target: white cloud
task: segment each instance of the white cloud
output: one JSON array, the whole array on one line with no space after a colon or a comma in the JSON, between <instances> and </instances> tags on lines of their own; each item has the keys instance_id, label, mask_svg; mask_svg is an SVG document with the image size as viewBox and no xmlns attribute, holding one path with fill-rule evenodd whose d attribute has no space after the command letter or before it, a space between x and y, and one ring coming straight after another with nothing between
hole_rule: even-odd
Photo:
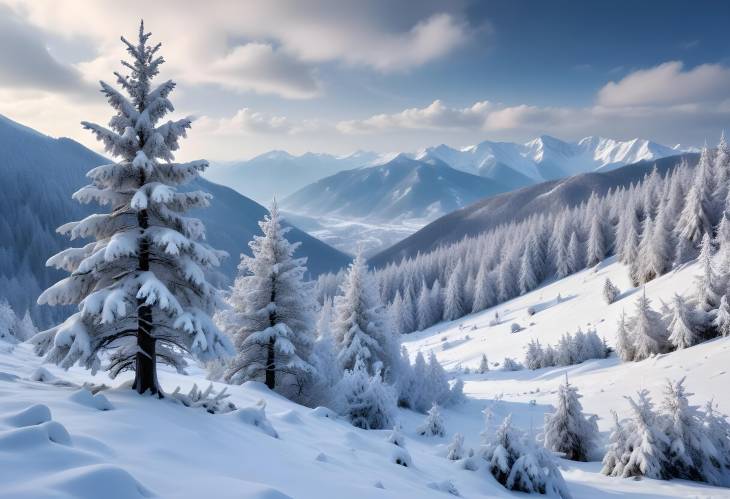
<instances>
[{"instance_id":1,"label":"white cloud","mask_svg":"<svg viewBox=\"0 0 730 499\"><path fill-rule=\"evenodd\" d=\"M598 105L614 107L676 105L712 102L730 97L730 68L717 64L702 64L684 72L682 62L670 61L651 68L635 71L617 82L608 82L598 93Z\"/></svg>"},{"instance_id":2,"label":"white cloud","mask_svg":"<svg viewBox=\"0 0 730 499\"><path fill-rule=\"evenodd\" d=\"M249 108L241 108L230 118L212 118L205 115L196 121L196 130L210 134L237 135L278 134L285 134L290 135L315 131L319 128L318 122L310 121L296 122L286 117L257 112Z\"/></svg>"},{"instance_id":3,"label":"white cloud","mask_svg":"<svg viewBox=\"0 0 730 499\"><path fill-rule=\"evenodd\" d=\"M493 107L488 101L478 102L467 108L450 108L444 105L441 100L436 100L424 108L410 108L394 114L379 114L363 120L357 120L343 121L337 124L337 128L344 133L374 133L398 129L425 130L445 130L481 128Z\"/></svg>"}]
</instances>

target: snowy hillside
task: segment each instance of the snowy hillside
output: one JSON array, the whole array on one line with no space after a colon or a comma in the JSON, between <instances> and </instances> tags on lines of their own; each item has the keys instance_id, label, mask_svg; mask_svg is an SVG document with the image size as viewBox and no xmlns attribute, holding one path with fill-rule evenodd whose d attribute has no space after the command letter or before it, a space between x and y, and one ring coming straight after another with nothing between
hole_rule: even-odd
<instances>
[{"instance_id":1,"label":"snowy hillside","mask_svg":"<svg viewBox=\"0 0 730 499\"><path fill-rule=\"evenodd\" d=\"M619 363L614 357L564 368L509 372L494 369L485 375L463 375L469 399L457 408L442 410L447 430L446 438L418 436L415 430L424 416L400 409L399 417L413 465L406 468L393 463L398 448L386 441L389 431L361 431L323 408L312 410L287 401L255 383L226 387L240 410L219 416L118 388L104 389L94 396L78 386L86 383L115 386L122 382L74 368L67 372L41 363L27 345L0 344L0 449L0 466L4 478L0 496L17 499L42 497L95 499L100 496L123 499L146 497L191 498L210 496L221 498L421 497L432 498L449 497L440 489L448 479L463 498L512 497L482 468L470 472L444 457L453 433L464 433L466 447L477 447L484 424L481 410L489 406L498 420L512 412L518 426L539 434L543 415L555 402L555 391L565 372L582 393L585 412L598 414L600 430L608 430L611 408L626 416L628 408L621 396L644 386L658 396L664 378L685 376L697 403L713 397L723 411L730 411L730 400L722 395L730 379L726 361L730 352L730 337L636 363ZM449 368L477 366L482 352L494 363L509 355L521 358L524 344L532 337L552 343L564 332L593 326L613 344L616 317L624 309L631 309L638 290L629 288L624 266L608 262L596 270L586 270L492 309L404 338L411 353L433 351ZM612 478L599 474L600 464L559 461L573 498L645 497L730 497L728 490L680 480L665 481ZM655 303L689 287L697 268L690 266L652 281L645 290ZM193 366L186 377L166 370L160 372L162 387L169 392L179 385L186 392L194 383L206 387L205 371ZM624 291L620 300L607 307L600 297L601 282L608 276ZM267 418L279 437L274 438L258 414L263 401ZM515 335L508 331L512 321L527 327ZM497 309L503 323L487 326ZM528 318L526 307L535 306L539 312Z\"/></svg>"}]
</instances>

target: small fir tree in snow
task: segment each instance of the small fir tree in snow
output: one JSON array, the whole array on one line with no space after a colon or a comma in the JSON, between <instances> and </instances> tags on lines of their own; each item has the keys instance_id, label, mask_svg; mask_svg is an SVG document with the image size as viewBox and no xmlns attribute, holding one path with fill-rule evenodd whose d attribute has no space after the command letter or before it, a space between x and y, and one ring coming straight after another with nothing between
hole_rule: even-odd
<instances>
[{"instance_id":1,"label":"small fir tree in snow","mask_svg":"<svg viewBox=\"0 0 730 499\"><path fill-rule=\"evenodd\" d=\"M352 370L359 359L364 367L371 374L383 369L386 374L394 370L399 360L399 343L393 332L389 330L387 322L373 276L368 270L366 262L362 254L358 253L348 269L341 287L341 295L335 299L335 315L333 323L333 330L338 350L338 358L342 368Z\"/></svg>"},{"instance_id":2,"label":"small fir tree in snow","mask_svg":"<svg viewBox=\"0 0 730 499\"><path fill-rule=\"evenodd\" d=\"M503 422L495 434L487 440L482 453L489 471L499 483L509 490L531 493L547 494L567 499L571 497L563 478L551 454L543 448L537 446L518 430L512 427L510 414Z\"/></svg>"},{"instance_id":3,"label":"small fir tree in snow","mask_svg":"<svg viewBox=\"0 0 730 499\"><path fill-rule=\"evenodd\" d=\"M637 401L630 397L626 397L631 407L633 415L628 458L622 472L622 477L645 476L649 478L662 479L669 478L669 465L667 453L669 443L665 434L661 431L660 424L647 390L640 390L637 395Z\"/></svg>"},{"instance_id":4,"label":"small fir tree in snow","mask_svg":"<svg viewBox=\"0 0 730 499\"><path fill-rule=\"evenodd\" d=\"M611 304L615 302L617 298L620 294L620 290L615 286L608 277L604 282L603 293L603 297L607 304Z\"/></svg>"},{"instance_id":5,"label":"small fir tree in snow","mask_svg":"<svg viewBox=\"0 0 730 499\"><path fill-rule=\"evenodd\" d=\"M405 438L402 433L400 424L395 424L392 429L388 437L387 441L392 444L399 447L405 448Z\"/></svg>"},{"instance_id":6,"label":"small fir tree in snow","mask_svg":"<svg viewBox=\"0 0 730 499\"><path fill-rule=\"evenodd\" d=\"M396 406L396 397L394 389L383 382L380 374L376 372L373 376L369 375L363 361L359 359L352 370L347 370L336 388L337 394L337 406L340 413L347 418L354 426L365 429L381 429L392 427L394 422Z\"/></svg>"},{"instance_id":7,"label":"small fir tree in snow","mask_svg":"<svg viewBox=\"0 0 730 499\"><path fill-rule=\"evenodd\" d=\"M496 298L495 295L494 285L491 279L489 279L489 273L486 265L483 261L480 265L475 282L475 291L472 309L472 313L481 311L489 307L494 304Z\"/></svg>"},{"instance_id":8,"label":"small fir tree in snow","mask_svg":"<svg viewBox=\"0 0 730 499\"><path fill-rule=\"evenodd\" d=\"M638 361L643 360L653 355L667 352L668 348L667 331L660 314L655 311L651 308L651 303L644 292L637 300L636 305L636 315L632 317L629 326L634 348L634 360Z\"/></svg>"},{"instance_id":9,"label":"small fir tree in snow","mask_svg":"<svg viewBox=\"0 0 730 499\"><path fill-rule=\"evenodd\" d=\"M95 202L110 206L110 213L92 215L81 221L64 225L58 230L74 239L87 237L93 241L80 248L68 249L49 259L48 265L70 272L69 276L45 291L38 299L39 304L58 305L78 304L79 310L63 323L37 335L33 339L38 353L65 369L77 364L96 372L102 366L102 357L110 360L105 367L113 377L125 370L135 370L134 389L140 393L161 394L157 380L156 364L158 360L182 370L185 364L182 352L190 352L204 362L232 354L231 344L209 317L220 303L218 292L206 279L206 271L218 265L224 254L203 243L204 227L200 221L183 215L189 209L206 207L211 196L200 191L182 192L176 188L193 180L209 165L206 161L174 163L174 154L192 122L186 118L159 124L164 116L174 109L168 97L176 85L170 80L153 88L152 83L165 59L158 55L160 45L148 44L150 35L140 23L138 37L133 43L122 38L132 61L123 63L130 71L129 75L114 74L127 96L102 81L102 91L116 112L108 128L86 122L81 124L96 135L110 155L120 158L119 162L96 167L87 174L93 183L74 193L74 198L83 203Z\"/></svg>"},{"instance_id":10,"label":"small fir tree in snow","mask_svg":"<svg viewBox=\"0 0 730 499\"><path fill-rule=\"evenodd\" d=\"M464 448L464 436L460 433L455 433L450 444L449 444L447 452L447 459L455 461L460 460L466 457L466 452Z\"/></svg>"},{"instance_id":11,"label":"small fir tree in snow","mask_svg":"<svg viewBox=\"0 0 730 499\"><path fill-rule=\"evenodd\" d=\"M429 410L426 418L423 424L417 428L417 434L424 436L435 436L444 437L446 432L444 422L440 412L440 407L436 404L434 404Z\"/></svg>"},{"instance_id":12,"label":"small fir tree in snow","mask_svg":"<svg viewBox=\"0 0 730 499\"><path fill-rule=\"evenodd\" d=\"M480 363L477 372L480 374L484 374L489 371L488 359L487 358L486 354L483 353L481 357Z\"/></svg>"},{"instance_id":13,"label":"small fir tree in snow","mask_svg":"<svg viewBox=\"0 0 730 499\"><path fill-rule=\"evenodd\" d=\"M543 349L538 340L531 340L528 344L526 349L525 360L525 366L527 369L534 370L538 369L544 366L544 353Z\"/></svg>"},{"instance_id":14,"label":"small fir tree in snow","mask_svg":"<svg viewBox=\"0 0 730 499\"><path fill-rule=\"evenodd\" d=\"M619 358L624 361L633 361L635 356L635 347L631 331L629 329L627 324L625 312L622 311L616 334L616 351Z\"/></svg>"},{"instance_id":15,"label":"small fir tree in snow","mask_svg":"<svg viewBox=\"0 0 730 499\"><path fill-rule=\"evenodd\" d=\"M310 358L314 340L314 304L311 286L303 280L306 258L293 258L299 243L290 243L285 236L290 228L282 227L278 208L275 201L270 208L270 212L259 224L263 235L255 237L249 244L253 256L242 255L239 267L241 273L234 283L229 300L232 311L223 322L234 340L238 354L230 363L225 377L230 382L241 383L247 380L263 381L269 388L291 398L300 399L304 394L302 383L311 385L316 373Z\"/></svg>"},{"instance_id":16,"label":"small fir tree in snow","mask_svg":"<svg viewBox=\"0 0 730 499\"><path fill-rule=\"evenodd\" d=\"M426 329L435 323L430 291L424 282L421 287L416 306L417 312L417 329L421 331Z\"/></svg>"},{"instance_id":17,"label":"small fir tree in snow","mask_svg":"<svg viewBox=\"0 0 730 499\"><path fill-rule=\"evenodd\" d=\"M571 235L568 247L568 266L572 274L584 268L584 259L579 238L574 230Z\"/></svg>"},{"instance_id":18,"label":"small fir tree in snow","mask_svg":"<svg viewBox=\"0 0 730 499\"><path fill-rule=\"evenodd\" d=\"M609 444L605 455L602 460L602 465L601 473L609 476L620 477L623 475L623 470L630 457L629 438L627 430L619 420L617 413L615 411L611 411L614 421L614 426L609 437Z\"/></svg>"},{"instance_id":19,"label":"small fir tree in snow","mask_svg":"<svg viewBox=\"0 0 730 499\"><path fill-rule=\"evenodd\" d=\"M670 334L668 339L675 349L681 349L690 347L702 341L702 338L697 329L696 322L693 311L689 307L683 297L675 293L673 300L674 309L670 320L668 329Z\"/></svg>"},{"instance_id":20,"label":"small fir tree in snow","mask_svg":"<svg viewBox=\"0 0 730 499\"><path fill-rule=\"evenodd\" d=\"M437 404L444 405L448 403L450 396L450 389L446 373L433 352L430 352L424 389L429 395L430 400Z\"/></svg>"},{"instance_id":21,"label":"small fir tree in snow","mask_svg":"<svg viewBox=\"0 0 730 499\"><path fill-rule=\"evenodd\" d=\"M584 416L577 388L569 384L566 373L565 383L560 385L558 392L558 402L554 413L545 415L545 427L544 431L545 447L549 450L564 454L567 459L578 461L588 461L598 442L598 429L595 418Z\"/></svg>"},{"instance_id":22,"label":"small fir tree in snow","mask_svg":"<svg viewBox=\"0 0 730 499\"><path fill-rule=\"evenodd\" d=\"M506 356L503 362L502 367L504 371L515 371L520 370L524 367L521 364L514 359Z\"/></svg>"}]
</instances>

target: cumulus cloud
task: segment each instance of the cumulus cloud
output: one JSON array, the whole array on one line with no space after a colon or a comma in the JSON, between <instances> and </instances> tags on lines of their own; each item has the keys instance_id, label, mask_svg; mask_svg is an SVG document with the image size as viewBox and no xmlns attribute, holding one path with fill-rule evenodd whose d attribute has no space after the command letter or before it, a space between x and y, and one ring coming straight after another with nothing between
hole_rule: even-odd
<instances>
[{"instance_id":1,"label":"cumulus cloud","mask_svg":"<svg viewBox=\"0 0 730 499\"><path fill-rule=\"evenodd\" d=\"M598 92L597 101L599 105L614 107L669 105L676 105L712 102L730 97L730 68L717 64L703 64L688 70L683 70L683 63L679 61L670 61L651 68L635 71L617 82L609 82Z\"/></svg>"},{"instance_id":2,"label":"cumulus cloud","mask_svg":"<svg viewBox=\"0 0 730 499\"><path fill-rule=\"evenodd\" d=\"M291 135L318 130L320 126L316 121L295 121L283 116L277 116L255 111L249 108L242 108L229 118L212 118L204 115L196 121L196 129L204 133L208 133L228 135L284 134Z\"/></svg>"},{"instance_id":3,"label":"cumulus cloud","mask_svg":"<svg viewBox=\"0 0 730 499\"><path fill-rule=\"evenodd\" d=\"M477 102L468 108L449 108L440 100L436 100L424 108L410 108L394 114L378 114L363 120L355 120L343 121L337 124L337 128L344 133L373 133L399 129L424 130L445 130L481 128L493 107L488 101Z\"/></svg>"}]
</instances>

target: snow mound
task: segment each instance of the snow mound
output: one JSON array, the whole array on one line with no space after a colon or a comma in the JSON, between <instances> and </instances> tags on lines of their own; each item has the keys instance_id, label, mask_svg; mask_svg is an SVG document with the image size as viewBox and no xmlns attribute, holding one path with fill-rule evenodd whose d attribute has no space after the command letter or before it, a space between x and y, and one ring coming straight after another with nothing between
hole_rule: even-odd
<instances>
[{"instance_id":1,"label":"snow mound","mask_svg":"<svg viewBox=\"0 0 730 499\"><path fill-rule=\"evenodd\" d=\"M84 406L102 411L107 411L113 409L112 405L106 397L102 393L92 394L87 388L82 388L74 393L69 397L72 401Z\"/></svg>"},{"instance_id":2,"label":"snow mound","mask_svg":"<svg viewBox=\"0 0 730 499\"><path fill-rule=\"evenodd\" d=\"M51 421L52 418L50 409L46 405L40 404L35 404L14 414L4 417L3 421L11 426L20 427L24 427L38 425Z\"/></svg>"},{"instance_id":3,"label":"snow mound","mask_svg":"<svg viewBox=\"0 0 730 499\"><path fill-rule=\"evenodd\" d=\"M427 486L432 489L450 494L451 495L459 497L461 496L458 490L451 480L446 480L445 481L428 483Z\"/></svg>"},{"instance_id":4,"label":"snow mound","mask_svg":"<svg viewBox=\"0 0 730 499\"><path fill-rule=\"evenodd\" d=\"M338 416L335 412L328 408L322 406L318 406L310 411L309 414L315 417L322 418L338 419Z\"/></svg>"},{"instance_id":5,"label":"snow mound","mask_svg":"<svg viewBox=\"0 0 730 499\"><path fill-rule=\"evenodd\" d=\"M236 419L239 421L257 428L262 432L274 438L279 438L278 434L265 415L265 407L260 405L258 406L249 407L239 409L228 414L228 416Z\"/></svg>"},{"instance_id":6,"label":"snow mound","mask_svg":"<svg viewBox=\"0 0 730 499\"><path fill-rule=\"evenodd\" d=\"M96 464L80 467L54 474L46 480L48 486L56 490L66 492L70 498L81 499L97 499L102 496L106 499L132 499L153 497L155 495L139 483L126 471L116 466L105 464Z\"/></svg>"}]
</instances>

